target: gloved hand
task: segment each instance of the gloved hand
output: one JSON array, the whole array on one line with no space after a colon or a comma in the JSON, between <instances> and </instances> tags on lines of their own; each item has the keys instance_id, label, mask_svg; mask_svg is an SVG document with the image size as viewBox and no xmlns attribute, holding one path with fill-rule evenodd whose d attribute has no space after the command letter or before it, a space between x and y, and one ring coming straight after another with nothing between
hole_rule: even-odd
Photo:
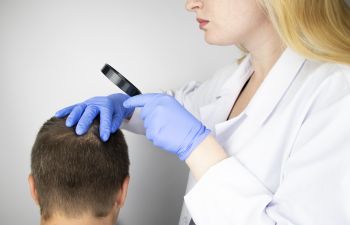
<instances>
[{"instance_id":1,"label":"gloved hand","mask_svg":"<svg viewBox=\"0 0 350 225\"><path fill-rule=\"evenodd\" d=\"M100 114L100 136L103 141L107 141L109 139L110 133L114 133L120 126L123 119L129 116L133 113L134 109L131 107L127 108L123 107L123 102L130 97L129 96L121 93L117 93L108 96L94 97L85 101L81 103L70 106L62 109L56 112L55 116L60 118L64 117L69 114L66 120L66 124L69 128L77 124L76 129L76 133L79 135L85 134L88 130L92 123L95 118Z\"/></svg>"},{"instance_id":2,"label":"gloved hand","mask_svg":"<svg viewBox=\"0 0 350 225\"><path fill-rule=\"evenodd\" d=\"M169 95L163 94L145 94L129 98L129 99L124 102L124 107L132 109L136 107L143 107L141 111L141 116L144 121L144 126L146 130L146 136L154 145L177 155L181 160L185 160L192 152L208 135L210 131L178 102L176 99Z\"/></svg>"}]
</instances>

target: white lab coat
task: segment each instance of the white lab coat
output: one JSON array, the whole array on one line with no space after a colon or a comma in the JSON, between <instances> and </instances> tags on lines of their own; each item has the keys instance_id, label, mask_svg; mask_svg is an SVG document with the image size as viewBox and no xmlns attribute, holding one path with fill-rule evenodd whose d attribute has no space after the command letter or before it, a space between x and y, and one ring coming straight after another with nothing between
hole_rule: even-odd
<instances>
[{"instance_id":1,"label":"white lab coat","mask_svg":"<svg viewBox=\"0 0 350 225\"><path fill-rule=\"evenodd\" d=\"M308 60L287 48L269 73L244 111L234 119L226 120L235 101L243 86L252 73L250 55L237 67L230 65L217 72L211 79L201 84L195 82L191 82L178 91L168 91L212 131L217 140L231 157L211 167L197 183L190 174L185 199L186 207L183 208L179 224L187 225L192 217L196 225L270 225L274 224L307 225L341 225L350 224L350 67L342 65ZM123 121L122 128L141 134L145 132L137 109L130 121Z\"/></svg>"}]
</instances>

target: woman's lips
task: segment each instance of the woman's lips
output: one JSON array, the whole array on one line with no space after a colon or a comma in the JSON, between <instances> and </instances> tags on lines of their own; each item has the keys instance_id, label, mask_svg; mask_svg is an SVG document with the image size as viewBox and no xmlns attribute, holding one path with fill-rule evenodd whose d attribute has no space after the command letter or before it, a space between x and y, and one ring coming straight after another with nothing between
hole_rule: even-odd
<instances>
[{"instance_id":1,"label":"woman's lips","mask_svg":"<svg viewBox=\"0 0 350 225\"><path fill-rule=\"evenodd\" d=\"M200 24L199 27L202 28L207 24L210 22L208 20L200 19L202 18L197 18L197 20L199 23Z\"/></svg>"}]
</instances>

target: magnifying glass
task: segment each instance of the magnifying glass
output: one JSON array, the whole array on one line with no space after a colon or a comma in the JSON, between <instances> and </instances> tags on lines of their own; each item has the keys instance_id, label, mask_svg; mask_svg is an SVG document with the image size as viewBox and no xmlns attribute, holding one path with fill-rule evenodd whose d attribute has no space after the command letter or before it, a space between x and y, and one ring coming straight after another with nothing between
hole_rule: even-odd
<instances>
[{"instance_id":1,"label":"magnifying glass","mask_svg":"<svg viewBox=\"0 0 350 225\"><path fill-rule=\"evenodd\" d=\"M121 74L111 66L109 64L105 64L101 71L106 77L123 91L128 95L132 97L133 96L141 94L141 91L137 88L128 80Z\"/></svg>"}]
</instances>

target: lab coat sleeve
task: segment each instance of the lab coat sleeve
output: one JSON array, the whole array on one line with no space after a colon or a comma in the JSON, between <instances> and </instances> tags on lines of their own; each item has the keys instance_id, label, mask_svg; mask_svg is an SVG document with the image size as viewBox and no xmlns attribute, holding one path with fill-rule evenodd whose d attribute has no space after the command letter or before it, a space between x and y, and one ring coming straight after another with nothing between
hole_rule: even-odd
<instances>
[{"instance_id":1,"label":"lab coat sleeve","mask_svg":"<svg viewBox=\"0 0 350 225\"><path fill-rule=\"evenodd\" d=\"M275 193L270 193L258 179L233 156L215 165L209 169L185 197L185 202L194 220L197 225L213 225L217 224L224 225L234 224L245 225L269 225L274 224L293 225L303 225L316 224L320 225L337 224L350 224L350 116L350 92L348 87L346 93L328 105L318 104L317 109L307 115L300 128L282 170L281 184Z\"/></svg>"},{"instance_id":2,"label":"lab coat sleeve","mask_svg":"<svg viewBox=\"0 0 350 225\"><path fill-rule=\"evenodd\" d=\"M236 224L243 225L271 225L276 223L266 214L266 208L273 198L273 194L262 185L256 177L252 174L234 157L230 157L217 164L210 168L185 197L185 203L194 221L198 225L217 225L215 224L226 225Z\"/></svg>"}]
</instances>

